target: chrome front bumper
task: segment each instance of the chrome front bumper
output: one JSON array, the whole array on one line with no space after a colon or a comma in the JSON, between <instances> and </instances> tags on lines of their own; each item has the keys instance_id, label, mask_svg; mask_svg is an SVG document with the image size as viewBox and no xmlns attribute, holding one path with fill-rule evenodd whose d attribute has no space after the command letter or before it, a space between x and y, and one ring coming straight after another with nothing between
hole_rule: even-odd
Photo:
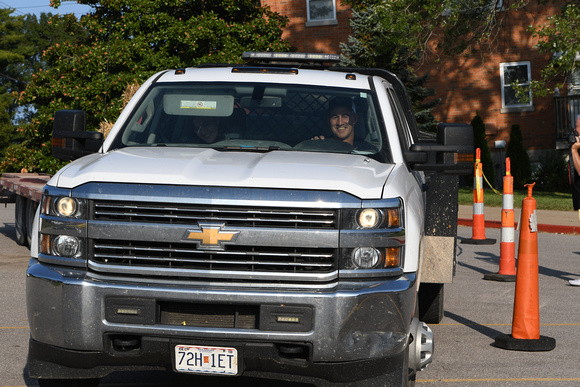
<instances>
[{"instance_id":1,"label":"chrome front bumper","mask_svg":"<svg viewBox=\"0 0 580 387\"><path fill-rule=\"evenodd\" d=\"M312 362L340 362L387 357L405 350L415 303L415 275L406 275L381 281L340 283L331 289L253 289L249 286L243 287L230 287L213 284L211 290L206 286L182 286L124 282L120 280L106 282L90 278L85 271L52 267L31 259L27 274L27 308L32 339L45 344L80 351L104 351L103 335L112 333L172 338L191 338L202 342L217 339L238 342L289 342L312 343ZM160 301L210 303L289 305L310 306L313 310L312 328L306 332L295 332L253 329L225 329L162 325L158 322L148 325L109 322L105 316L105 300L112 297L129 299L136 298Z\"/></svg>"}]
</instances>

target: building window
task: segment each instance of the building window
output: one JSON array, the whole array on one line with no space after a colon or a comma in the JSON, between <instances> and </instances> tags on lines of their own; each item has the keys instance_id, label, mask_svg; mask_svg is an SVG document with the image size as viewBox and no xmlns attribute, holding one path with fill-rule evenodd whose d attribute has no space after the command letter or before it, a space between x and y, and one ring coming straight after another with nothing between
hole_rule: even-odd
<instances>
[{"instance_id":1,"label":"building window","mask_svg":"<svg viewBox=\"0 0 580 387\"><path fill-rule=\"evenodd\" d=\"M502 113L517 111L526 111L533 110L531 89L529 88L531 79L531 66L529 61L523 61L521 62L500 63L500 69L502 96ZM516 90L522 88L527 90L525 97L517 94Z\"/></svg>"},{"instance_id":2,"label":"building window","mask_svg":"<svg viewBox=\"0 0 580 387\"><path fill-rule=\"evenodd\" d=\"M307 0L307 21L306 25L311 26L330 25L337 24L336 15L336 0Z\"/></svg>"}]
</instances>

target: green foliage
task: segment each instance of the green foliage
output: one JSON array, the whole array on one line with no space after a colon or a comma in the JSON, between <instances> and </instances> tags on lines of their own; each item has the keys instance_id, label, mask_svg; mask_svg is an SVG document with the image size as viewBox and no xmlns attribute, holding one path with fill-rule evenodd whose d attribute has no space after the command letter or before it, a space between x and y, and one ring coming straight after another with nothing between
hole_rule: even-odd
<instances>
[{"instance_id":1,"label":"green foliage","mask_svg":"<svg viewBox=\"0 0 580 387\"><path fill-rule=\"evenodd\" d=\"M480 160L482 164L483 173L489 182L493 184L495 181L495 172L488 145L486 137L485 129L485 125L481 117L478 113L470 123L473 128L474 134L474 155L476 149L479 148L481 153Z\"/></svg>"},{"instance_id":2,"label":"green foliage","mask_svg":"<svg viewBox=\"0 0 580 387\"><path fill-rule=\"evenodd\" d=\"M25 91L19 95L19 103L25 105L34 104L37 110L33 120L20 128L26 140L22 145L39 153L38 157L29 157L22 161L12 158L11 169L25 168L32 172L45 165L54 165L35 161L47 155L42 144L49 143L54 112L61 109L78 109L87 111L87 125L89 129L97 129L101 121L114 122L120 113L123 104L121 96L127 85L136 82L140 84L153 74L164 69L188 67L211 62L239 63L243 51L289 51L289 44L281 39L282 29L287 20L250 0L195 1L189 0L104 0L100 1L80 0L79 3L93 6L96 11L81 18L80 23L71 15L51 18L52 25L66 37L76 35L78 31L86 30L86 37L79 40L57 38L52 45L43 52L42 59L44 66L35 72ZM54 0L53 5L60 6L60 1Z\"/></svg>"},{"instance_id":3,"label":"green foliage","mask_svg":"<svg viewBox=\"0 0 580 387\"><path fill-rule=\"evenodd\" d=\"M5 160L0 163L0 171L7 172L39 172L53 174L63 167L66 163L52 157L52 150L50 142L41 144L39 148L33 149L21 144L10 146L6 151Z\"/></svg>"},{"instance_id":4,"label":"green foliage","mask_svg":"<svg viewBox=\"0 0 580 387\"><path fill-rule=\"evenodd\" d=\"M12 15L12 11L8 9L0 9L0 160L6 147L10 144L15 141L16 137L15 127L12 122L16 111L16 105L15 100L12 94L23 89L26 81L26 75L22 71L22 64L30 57L34 54L34 48L28 41L23 31L24 21L24 17L20 16L16 17Z\"/></svg>"},{"instance_id":5,"label":"green foliage","mask_svg":"<svg viewBox=\"0 0 580 387\"><path fill-rule=\"evenodd\" d=\"M564 154L552 149L539 158L539 165L532 175L532 181L536 183L533 190L566 193L570 191L568 168L568 164Z\"/></svg>"},{"instance_id":6,"label":"green foliage","mask_svg":"<svg viewBox=\"0 0 580 387\"><path fill-rule=\"evenodd\" d=\"M553 86L552 81L558 76L565 76L570 72L578 70L579 63L577 59L577 53L580 52L580 40L578 39L580 28L580 8L578 4L574 2L566 2L561 9L561 13L548 18L549 22L543 25L529 27L528 31L532 33L533 37L538 39L537 46L540 52L550 54L550 61L546 67L542 69L540 79L532 81L531 85L535 94L545 96L553 92Z\"/></svg>"},{"instance_id":7,"label":"green foliage","mask_svg":"<svg viewBox=\"0 0 580 387\"><path fill-rule=\"evenodd\" d=\"M75 41L83 36L83 30L73 18L78 27L66 32L51 22L51 14L41 14L38 19L35 15L13 16L9 9L0 9L0 142L0 159L3 158L5 150L9 145L22 142L22 132L16 131L15 121L29 121L34 111L34 106L17 105L17 97L23 92L35 71L47 66L42 60L41 53L56 41Z\"/></svg>"},{"instance_id":8,"label":"green foliage","mask_svg":"<svg viewBox=\"0 0 580 387\"><path fill-rule=\"evenodd\" d=\"M478 50L493 49L494 39L501 29L508 12L496 12L499 1L479 0L422 0L418 1L400 0L344 0L354 9L351 24L352 33L347 44L342 44L343 64L385 68L404 78L404 72L409 74L404 82L410 92L418 122L422 129L435 129L435 120L430 111L441 101L437 100L424 103L434 92L424 87L425 78L417 78L409 68L416 67L428 55L450 55L469 54ZM514 9L524 7L524 2L503 2L503 6Z\"/></svg>"},{"instance_id":9,"label":"green foliage","mask_svg":"<svg viewBox=\"0 0 580 387\"><path fill-rule=\"evenodd\" d=\"M545 191L537 191L534 186L533 196L537 203L537 210L571 211L572 194L570 192L566 193L551 192ZM484 189L484 204L486 208L491 207L496 207L500 210L503 205L502 201L503 197L501 193L497 194L489 189ZM469 187L460 187L458 197L459 205L473 206L473 189ZM514 195L513 200L514 204L514 208L522 208L523 198L527 197L527 188L520 190L514 190Z\"/></svg>"},{"instance_id":10,"label":"green foliage","mask_svg":"<svg viewBox=\"0 0 580 387\"><path fill-rule=\"evenodd\" d=\"M525 184L531 183L531 166L529 157L526 150L523 145L523 138L519 124L514 124L511 128L510 138L507 145L506 152L506 157L510 158L511 169L511 173L514 179L514 189L523 189Z\"/></svg>"},{"instance_id":11,"label":"green foliage","mask_svg":"<svg viewBox=\"0 0 580 387\"><path fill-rule=\"evenodd\" d=\"M455 55L482 48L487 42L492 42L503 25L508 12L497 12L497 6L501 1L477 0L422 0L418 1L400 0L345 0L344 2L351 5L355 12L353 17L370 18L373 22L360 26L361 34L355 39L360 43L358 51L361 56L386 56L395 63L399 62L408 63L408 60L421 60L434 48L428 44L433 37L437 37L437 51L442 54ZM526 2L512 2L504 1L502 6L514 9L524 7ZM373 53L369 53L368 48L372 48Z\"/></svg>"}]
</instances>

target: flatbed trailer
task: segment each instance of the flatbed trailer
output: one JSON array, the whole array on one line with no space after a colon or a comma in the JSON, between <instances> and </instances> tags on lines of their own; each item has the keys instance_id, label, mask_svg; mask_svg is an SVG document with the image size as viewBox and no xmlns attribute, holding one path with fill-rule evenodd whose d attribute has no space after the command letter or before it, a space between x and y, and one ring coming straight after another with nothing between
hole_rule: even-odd
<instances>
[{"instance_id":1,"label":"flatbed trailer","mask_svg":"<svg viewBox=\"0 0 580 387\"><path fill-rule=\"evenodd\" d=\"M49 174L29 173L4 173L0 179L0 203L15 203L15 220L16 242L21 245L30 245L32 225L36 211L41 200L43 188L51 177Z\"/></svg>"}]
</instances>

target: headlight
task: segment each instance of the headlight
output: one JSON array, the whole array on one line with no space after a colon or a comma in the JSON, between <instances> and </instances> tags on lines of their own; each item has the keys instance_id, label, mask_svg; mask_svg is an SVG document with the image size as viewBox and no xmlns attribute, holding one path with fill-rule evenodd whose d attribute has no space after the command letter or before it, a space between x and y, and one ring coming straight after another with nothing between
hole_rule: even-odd
<instances>
[{"instance_id":1,"label":"headlight","mask_svg":"<svg viewBox=\"0 0 580 387\"><path fill-rule=\"evenodd\" d=\"M386 208L367 208L355 210L356 209L347 209L343 210L343 215L341 225L342 229L375 229L398 228L403 227L402 216L402 208L400 207Z\"/></svg>"},{"instance_id":2,"label":"headlight","mask_svg":"<svg viewBox=\"0 0 580 387\"><path fill-rule=\"evenodd\" d=\"M76 200L72 198L68 197L62 197L56 200L55 208L57 213L62 216L67 217L72 217L77 211L78 206Z\"/></svg>"},{"instance_id":3,"label":"headlight","mask_svg":"<svg viewBox=\"0 0 580 387\"><path fill-rule=\"evenodd\" d=\"M375 209L365 209L359 212L358 221L359 225L363 228L374 228L380 223L382 219L381 212Z\"/></svg>"},{"instance_id":4,"label":"headlight","mask_svg":"<svg viewBox=\"0 0 580 387\"><path fill-rule=\"evenodd\" d=\"M48 193L50 187L43 196L41 206L41 215L39 223L39 261L82 267L85 263L87 245L86 236L87 231L88 203L87 199L71 197L69 190L57 189L52 189L52 194Z\"/></svg>"},{"instance_id":5,"label":"headlight","mask_svg":"<svg viewBox=\"0 0 580 387\"><path fill-rule=\"evenodd\" d=\"M72 218L81 219L85 218L86 210L86 200L82 199L65 196L43 196L42 202L41 213L44 215Z\"/></svg>"}]
</instances>

